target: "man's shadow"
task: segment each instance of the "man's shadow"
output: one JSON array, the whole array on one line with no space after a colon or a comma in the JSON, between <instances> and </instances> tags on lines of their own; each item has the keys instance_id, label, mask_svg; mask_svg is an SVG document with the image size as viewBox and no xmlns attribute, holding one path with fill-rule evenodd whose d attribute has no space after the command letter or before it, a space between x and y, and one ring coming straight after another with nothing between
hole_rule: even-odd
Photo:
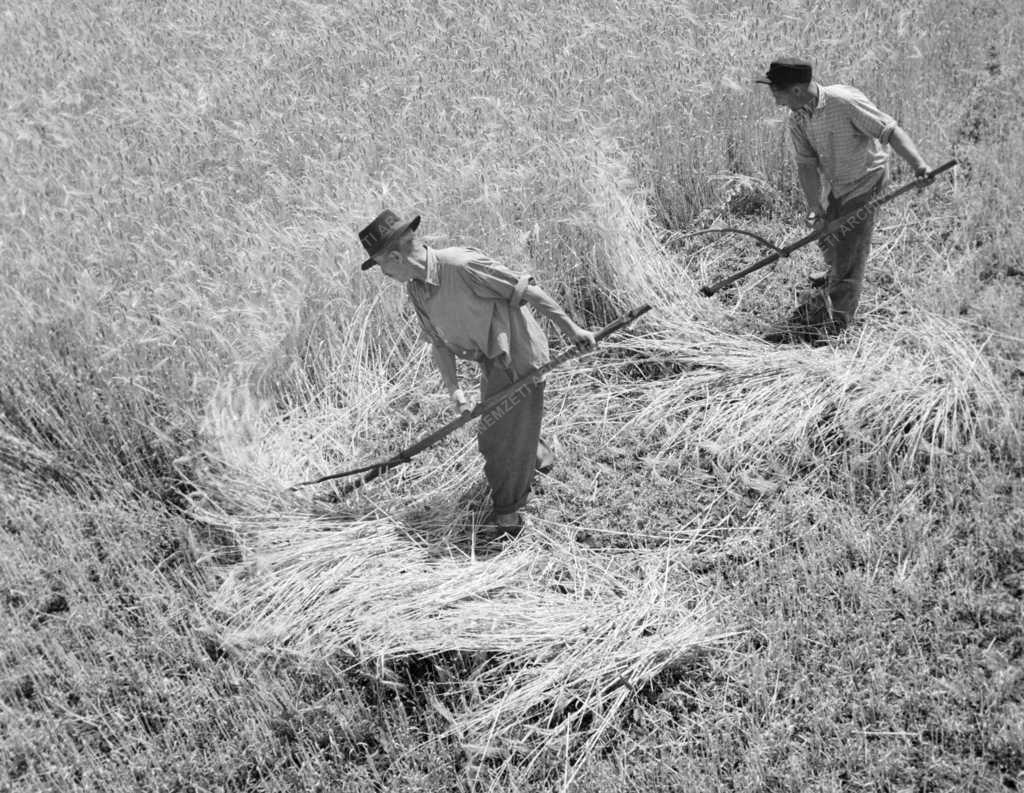
<instances>
[{"instance_id":1,"label":"man's shadow","mask_svg":"<svg viewBox=\"0 0 1024 793\"><path fill-rule=\"evenodd\" d=\"M441 496L407 507L396 512L375 509L367 514L366 504L348 502L345 498L331 492L315 498L317 515L329 515L332 519L357 521L372 517L376 519L385 518L392 522L396 533L422 548L429 558L464 561L493 558L510 546L523 531L523 524L517 529L500 529L493 524L493 511L490 489L486 480L482 477L459 495ZM543 492L542 482L534 481L532 489L535 494Z\"/></svg>"}]
</instances>

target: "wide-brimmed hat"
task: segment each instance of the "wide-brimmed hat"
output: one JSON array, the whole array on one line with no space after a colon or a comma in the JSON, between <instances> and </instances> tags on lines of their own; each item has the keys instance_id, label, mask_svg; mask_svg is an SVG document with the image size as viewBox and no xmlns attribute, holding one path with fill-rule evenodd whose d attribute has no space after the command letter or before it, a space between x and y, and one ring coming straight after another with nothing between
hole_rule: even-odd
<instances>
[{"instance_id":1,"label":"wide-brimmed hat","mask_svg":"<svg viewBox=\"0 0 1024 793\"><path fill-rule=\"evenodd\" d=\"M370 268L376 263L373 256L383 250L393 240L408 231L417 229L422 218L418 215L408 221L403 221L391 210L385 209L368 225L359 232L359 239L370 258L362 263L361 269L366 270Z\"/></svg>"},{"instance_id":2,"label":"wide-brimmed hat","mask_svg":"<svg viewBox=\"0 0 1024 793\"><path fill-rule=\"evenodd\" d=\"M764 84L785 86L812 82L812 68L810 63L797 59L787 58L771 62L768 70L763 77L756 79L755 82Z\"/></svg>"}]
</instances>

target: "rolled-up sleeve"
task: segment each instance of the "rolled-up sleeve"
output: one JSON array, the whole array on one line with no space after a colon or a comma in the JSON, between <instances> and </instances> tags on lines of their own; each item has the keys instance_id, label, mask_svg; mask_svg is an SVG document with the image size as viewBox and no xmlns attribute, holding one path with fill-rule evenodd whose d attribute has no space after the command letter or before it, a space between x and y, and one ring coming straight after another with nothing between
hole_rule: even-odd
<instances>
[{"instance_id":1,"label":"rolled-up sleeve","mask_svg":"<svg viewBox=\"0 0 1024 793\"><path fill-rule=\"evenodd\" d=\"M877 107L864 97L857 97L845 104L849 119L853 127L863 134L878 140L886 145L897 126L896 120L891 116L878 109Z\"/></svg>"},{"instance_id":2,"label":"rolled-up sleeve","mask_svg":"<svg viewBox=\"0 0 1024 793\"><path fill-rule=\"evenodd\" d=\"M534 285L532 276L512 271L481 254L465 264L461 272L468 286L477 297L488 299L495 299L507 301L517 308L522 302L523 294L528 286Z\"/></svg>"}]
</instances>

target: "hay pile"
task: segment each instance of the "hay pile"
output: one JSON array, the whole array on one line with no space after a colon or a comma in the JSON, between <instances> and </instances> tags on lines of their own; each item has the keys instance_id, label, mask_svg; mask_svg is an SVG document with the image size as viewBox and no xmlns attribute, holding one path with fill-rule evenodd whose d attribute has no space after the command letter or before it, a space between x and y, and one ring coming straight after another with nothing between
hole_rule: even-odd
<instances>
[{"instance_id":1,"label":"hay pile","mask_svg":"<svg viewBox=\"0 0 1024 793\"><path fill-rule=\"evenodd\" d=\"M476 513L451 495L479 490L479 458L469 429L367 487L343 507L313 506L310 492L286 493L285 485L403 447L447 419L441 397L421 393L430 368L419 351L407 367L394 373L383 390L358 367L373 366L373 356L355 355L345 402L315 397L286 415L228 390L211 407L207 425L219 445L195 515L232 532L246 549L245 562L228 571L215 602L224 615L225 641L306 658L335 658L387 681L405 660L473 658L469 675L428 691L431 704L469 756L487 760L497 782L556 757L571 777L601 743L615 734L629 699L665 671L729 634L688 568L696 538L719 528L707 519L629 551L584 547L573 540L580 528L613 533L617 527L561 525L533 518L529 532L493 557L474 544ZM599 451L606 443L633 444L656 463L711 456L722 476L770 476L781 482L801 479L896 483L914 475L926 479L942 467L1019 442L1015 404L970 339L939 317L918 316L913 335L903 326L872 322L833 348L777 348L750 336L728 334L690 318L701 298L653 313L632 333L608 342L603 353L551 378L546 431Z\"/></svg>"},{"instance_id":2,"label":"hay pile","mask_svg":"<svg viewBox=\"0 0 1024 793\"><path fill-rule=\"evenodd\" d=\"M618 723L631 698L669 667L724 637L712 617L714 604L698 597L680 598L688 576L669 551L626 555L590 550L567 541L560 527L533 523L527 535L494 557L439 555L395 521L284 515L256 521L237 520L234 528L258 539L251 561L230 573L217 595L217 605L229 614L226 642L239 647L258 646L301 657L347 659L348 664L397 685L402 662L435 659L442 670L454 656L471 657L472 675L430 688L430 701L468 756L522 768L555 755L577 767Z\"/></svg>"},{"instance_id":3,"label":"hay pile","mask_svg":"<svg viewBox=\"0 0 1024 793\"><path fill-rule=\"evenodd\" d=\"M710 452L720 466L774 468L791 477L810 467L843 475L871 472L884 478L926 476L945 466L1014 447L1020 442L1019 406L971 337L946 319L921 313L909 325L907 319L867 322L849 332L841 344L815 349L804 346L774 347L746 337L710 333L691 323L664 318L668 327L661 333L634 339L631 349L648 361L676 374L620 387L634 402L625 409L624 432L638 434L651 453L672 456Z\"/></svg>"}]
</instances>

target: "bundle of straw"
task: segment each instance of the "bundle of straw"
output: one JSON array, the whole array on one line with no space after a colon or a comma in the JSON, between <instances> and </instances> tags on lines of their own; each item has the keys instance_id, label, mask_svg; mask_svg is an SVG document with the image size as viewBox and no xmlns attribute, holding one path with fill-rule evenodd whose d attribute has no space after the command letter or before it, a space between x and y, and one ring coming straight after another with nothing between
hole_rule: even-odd
<instances>
[{"instance_id":1,"label":"bundle of straw","mask_svg":"<svg viewBox=\"0 0 1024 793\"><path fill-rule=\"evenodd\" d=\"M620 720L621 710L635 692L700 648L724 638L711 616L713 604L699 598L679 598L675 551L615 554L585 550L567 541L559 529L535 525L532 532L493 559L433 557L391 520L346 521L322 516L275 515L229 521L237 535L256 538L249 563L237 567L224 581L215 602L227 616L225 642L239 646L259 645L307 658L338 657L383 676L387 667L404 658L427 659L453 653L487 655L471 676L432 701L468 754L524 769L555 755L577 770Z\"/></svg>"},{"instance_id":2,"label":"bundle of straw","mask_svg":"<svg viewBox=\"0 0 1024 793\"><path fill-rule=\"evenodd\" d=\"M948 320L921 312L912 320L867 322L850 333L845 343L817 349L802 346L777 348L746 337L710 333L695 323L664 316L664 331L633 340L632 347L640 356L674 368L679 374L667 379L623 385L632 401L621 432L640 436L651 454L677 455L712 449L720 466L781 465L787 472L810 466L825 472L833 462L844 461L842 476L849 476L848 465L904 478L921 469L935 471L946 463L1019 445L1019 406L976 345L964 331Z\"/></svg>"}]
</instances>

